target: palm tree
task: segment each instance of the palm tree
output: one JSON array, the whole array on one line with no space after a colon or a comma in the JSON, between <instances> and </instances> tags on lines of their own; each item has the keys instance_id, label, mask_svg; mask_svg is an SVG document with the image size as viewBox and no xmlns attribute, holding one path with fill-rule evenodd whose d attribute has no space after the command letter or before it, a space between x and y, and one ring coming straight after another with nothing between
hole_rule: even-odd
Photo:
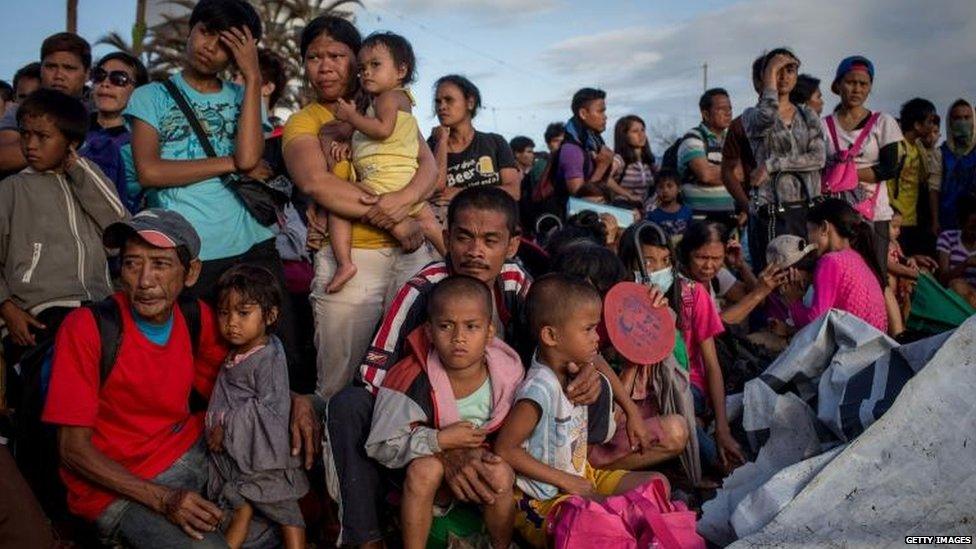
<instances>
[{"instance_id":1,"label":"palm tree","mask_svg":"<svg viewBox=\"0 0 976 549\"><path fill-rule=\"evenodd\" d=\"M249 0L255 7L263 23L264 31L261 46L277 53L284 61L286 70L292 82L298 79L302 70L299 47L299 36L301 29L311 20L325 12L352 20L353 12L341 6L354 4L362 6L361 0ZM180 68L184 49L189 30L189 15L197 0L166 0L167 4L182 9L172 10L178 15L162 14L163 21L149 28L144 46L145 61L153 79L163 78ZM280 101L280 107L294 109L302 103L302 96L298 85L292 85L286 90ZM111 34L104 37L104 43L118 47L126 42Z\"/></svg>"},{"instance_id":2,"label":"palm tree","mask_svg":"<svg viewBox=\"0 0 976 549\"><path fill-rule=\"evenodd\" d=\"M137 0L136 15L132 30L131 42L127 41L122 35L115 31L110 32L97 39L96 44L102 44L111 46L119 50L130 54L136 57L141 57L144 51L145 39L147 30L146 21L146 0Z\"/></svg>"}]
</instances>

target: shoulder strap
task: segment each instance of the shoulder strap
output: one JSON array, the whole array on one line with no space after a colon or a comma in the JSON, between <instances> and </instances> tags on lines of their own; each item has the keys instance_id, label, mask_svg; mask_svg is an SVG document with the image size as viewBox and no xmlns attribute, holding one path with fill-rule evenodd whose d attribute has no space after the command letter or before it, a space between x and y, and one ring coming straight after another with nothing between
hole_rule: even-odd
<instances>
[{"instance_id":1,"label":"shoulder strap","mask_svg":"<svg viewBox=\"0 0 976 549\"><path fill-rule=\"evenodd\" d=\"M172 79L166 78L162 83L178 107L184 115L207 156L213 158L217 157L216 153L199 120L183 93L176 86Z\"/></svg>"},{"instance_id":2,"label":"shoulder strap","mask_svg":"<svg viewBox=\"0 0 976 549\"><path fill-rule=\"evenodd\" d=\"M109 297L101 301L93 303L87 306L91 311L94 318L99 335L101 350L99 365L99 378L100 386L104 385L114 367L122 337L122 323L121 312L115 298Z\"/></svg>"},{"instance_id":3,"label":"shoulder strap","mask_svg":"<svg viewBox=\"0 0 976 549\"><path fill-rule=\"evenodd\" d=\"M198 349L200 340L200 334L202 329L200 304L198 299L183 292L178 298L178 306L182 314L190 336L194 353Z\"/></svg>"},{"instance_id":4,"label":"shoulder strap","mask_svg":"<svg viewBox=\"0 0 976 549\"><path fill-rule=\"evenodd\" d=\"M825 120L830 136L836 152L838 153L840 152L840 148L836 130L836 125L834 115L828 115Z\"/></svg>"},{"instance_id":5,"label":"shoulder strap","mask_svg":"<svg viewBox=\"0 0 976 549\"><path fill-rule=\"evenodd\" d=\"M859 154L864 142L867 138L870 132L880 115L880 112L874 112L869 118L866 124L862 129L853 145L849 150L849 154L851 157L855 157Z\"/></svg>"}]
</instances>

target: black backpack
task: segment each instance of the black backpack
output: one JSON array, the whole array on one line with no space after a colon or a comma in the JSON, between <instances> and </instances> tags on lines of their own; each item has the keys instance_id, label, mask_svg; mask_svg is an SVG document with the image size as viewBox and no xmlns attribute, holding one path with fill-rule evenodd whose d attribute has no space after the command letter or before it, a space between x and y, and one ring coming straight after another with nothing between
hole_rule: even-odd
<instances>
[{"instance_id":1,"label":"black backpack","mask_svg":"<svg viewBox=\"0 0 976 549\"><path fill-rule=\"evenodd\" d=\"M670 170L678 174L678 150L682 142L690 137L701 139L706 142L704 137L698 129L694 128L678 139L673 142L665 151L662 157L661 168Z\"/></svg>"}]
</instances>

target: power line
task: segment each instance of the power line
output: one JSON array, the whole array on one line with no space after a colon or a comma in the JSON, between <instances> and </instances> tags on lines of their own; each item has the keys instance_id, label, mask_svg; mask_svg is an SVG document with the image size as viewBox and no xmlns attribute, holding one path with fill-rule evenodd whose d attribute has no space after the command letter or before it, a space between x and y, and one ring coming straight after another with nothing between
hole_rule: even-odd
<instances>
[{"instance_id":1,"label":"power line","mask_svg":"<svg viewBox=\"0 0 976 549\"><path fill-rule=\"evenodd\" d=\"M392 16L396 17L413 25L433 36L451 44L458 46L510 70L517 72L534 79L540 79L548 81L551 84L560 86L563 85L542 74L532 72L521 68L495 56L445 35L423 23L413 19L399 12L378 6L363 9L368 10L375 10L382 11Z\"/></svg>"}]
</instances>

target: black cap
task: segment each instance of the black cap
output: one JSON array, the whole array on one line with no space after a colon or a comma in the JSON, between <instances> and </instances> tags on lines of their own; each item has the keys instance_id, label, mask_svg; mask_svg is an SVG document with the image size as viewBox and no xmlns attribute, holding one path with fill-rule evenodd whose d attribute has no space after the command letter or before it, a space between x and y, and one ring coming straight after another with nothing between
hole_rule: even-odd
<instances>
[{"instance_id":1,"label":"black cap","mask_svg":"<svg viewBox=\"0 0 976 549\"><path fill-rule=\"evenodd\" d=\"M114 223L105 230L103 237L103 244L109 248L121 248L127 239L134 233L153 246L161 248L177 248L181 246L186 247L192 259L196 259L199 255L201 246L200 238L190 223L180 214L174 211L156 208L143 210L127 220Z\"/></svg>"}]
</instances>

